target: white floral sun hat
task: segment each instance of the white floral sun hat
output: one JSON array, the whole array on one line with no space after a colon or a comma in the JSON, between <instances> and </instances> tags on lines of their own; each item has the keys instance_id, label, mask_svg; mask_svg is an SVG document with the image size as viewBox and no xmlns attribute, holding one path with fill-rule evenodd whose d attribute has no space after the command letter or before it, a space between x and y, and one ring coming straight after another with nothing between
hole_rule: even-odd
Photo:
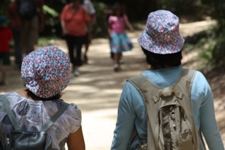
<instances>
[{"instance_id":1,"label":"white floral sun hat","mask_svg":"<svg viewBox=\"0 0 225 150\"><path fill-rule=\"evenodd\" d=\"M165 10L157 10L159 11L151 12L148 16L148 18L146 23L146 27L139 38L138 39L139 44L145 49L153 53L158 54L171 54L179 52L182 48L184 44L184 40L181 36L179 32L179 18L175 15L169 11Z\"/></svg>"}]
</instances>

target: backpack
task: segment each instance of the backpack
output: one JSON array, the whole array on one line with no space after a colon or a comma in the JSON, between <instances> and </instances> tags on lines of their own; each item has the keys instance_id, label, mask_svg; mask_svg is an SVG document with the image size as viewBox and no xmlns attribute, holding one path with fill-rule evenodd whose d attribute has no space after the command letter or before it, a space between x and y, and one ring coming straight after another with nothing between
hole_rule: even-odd
<instances>
[{"instance_id":1,"label":"backpack","mask_svg":"<svg viewBox=\"0 0 225 150\"><path fill-rule=\"evenodd\" d=\"M192 82L196 71L185 69L183 69L178 80L174 84L170 86L165 88L161 88L157 87L150 82L147 78L142 75L131 77L128 81L133 84L140 93L144 102L146 108L147 118L147 141L143 143L139 140L139 145L138 150L199 150L200 147L198 133L196 129L192 115L192 110L191 105L190 94Z\"/></svg>"},{"instance_id":2,"label":"backpack","mask_svg":"<svg viewBox=\"0 0 225 150\"><path fill-rule=\"evenodd\" d=\"M5 110L13 126L14 130L8 134L6 136L4 140L0 141L0 150L52 150L52 142L51 137L47 134L46 130L62 115L64 111L68 108L69 104L65 103L63 103L63 104L59 110L53 115L48 122L44 124L41 130L36 132L26 131L21 130L21 129L18 124L12 110L11 110L9 106L9 102L5 96L1 95L0 97L2 100L3 107Z\"/></svg>"},{"instance_id":3,"label":"backpack","mask_svg":"<svg viewBox=\"0 0 225 150\"><path fill-rule=\"evenodd\" d=\"M33 18L33 17L37 15L36 0L18 0L18 8L19 14L22 19L29 20Z\"/></svg>"}]
</instances>

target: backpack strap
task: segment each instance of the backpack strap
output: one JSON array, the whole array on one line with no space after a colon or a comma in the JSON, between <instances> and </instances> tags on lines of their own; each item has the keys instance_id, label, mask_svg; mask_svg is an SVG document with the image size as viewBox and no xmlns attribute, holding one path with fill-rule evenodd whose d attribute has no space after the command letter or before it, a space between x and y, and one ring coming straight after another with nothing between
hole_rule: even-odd
<instances>
[{"instance_id":1,"label":"backpack strap","mask_svg":"<svg viewBox=\"0 0 225 150\"><path fill-rule=\"evenodd\" d=\"M3 107L5 110L13 126L15 130L21 130L21 129L16 120L15 116L9 106L10 106L10 104L8 100L5 95L0 95L0 99L2 100Z\"/></svg>"},{"instance_id":2,"label":"backpack strap","mask_svg":"<svg viewBox=\"0 0 225 150\"><path fill-rule=\"evenodd\" d=\"M46 131L59 117L64 113L67 108L68 108L69 104L64 102L62 106L60 108L50 119L50 120L47 121L44 125L40 131Z\"/></svg>"},{"instance_id":3,"label":"backpack strap","mask_svg":"<svg viewBox=\"0 0 225 150\"><path fill-rule=\"evenodd\" d=\"M147 94L149 89L148 90L149 86L149 82L151 85L151 83L146 77L142 75L137 75L139 76L134 76L128 79L127 81L129 81L139 92L142 97L144 104L145 104L146 112L147 118L146 116L147 122L151 123L151 120L150 122L148 118L147 107L147 103L149 103L148 101L151 95L149 95ZM152 142L152 144L148 146L151 148L149 149L156 150L157 143L155 143L154 136L157 136L155 135L153 136L148 136L148 139L146 139ZM147 128L147 132L151 134L151 135L155 134L155 132L151 132L153 131L148 127ZM139 145L143 143L142 142L139 137ZM155 111L154 110L150 110L152 114L153 113L154 115ZM135 129L136 131L136 128Z\"/></svg>"},{"instance_id":4,"label":"backpack strap","mask_svg":"<svg viewBox=\"0 0 225 150\"><path fill-rule=\"evenodd\" d=\"M186 69L182 69L182 70L178 79L172 86L174 87L176 84L180 83L180 81L185 78L187 79L185 80L187 80L189 84L189 89L192 85L192 82L194 78L195 72L194 70Z\"/></svg>"},{"instance_id":5,"label":"backpack strap","mask_svg":"<svg viewBox=\"0 0 225 150\"><path fill-rule=\"evenodd\" d=\"M184 69L182 69L178 78L176 82L170 86L164 88L160 88L155 86L148 80L147 81L151 87L158 89L160 89L160 92L158 94L154 95L153 95L151 99L156 103L158 102L161 96L162 95L167 96L172 94L173 93L178 99L182 99L184 97L184 93L189 94L189 98L190 96L190 94L185 91L181 90L181 92L177 92L177 87L186 87L186 89L190 89L192 85L192 82L194 78L195 72L194 70ZM189 102L185 102L188 104L189 104ZM191 108L192 107L188 108L191 109ZM182 89L184 88L179 88Z\"/></svg>"},{"instance_id":6,"label":"backpack strap","mask_svg":"<svg viewBox=\"0 0 225 150\"><path fill-rule=\"evenodd\" d=\"M21 129L16 120L15 116L9 106L10 106L10 104L6 96L4 95L0 95L0 99L2 99L3 106L13 126L15 130L21 130ZM67 108L68 108L69 104L64 102L58 111L44 124L40 131L44 131L43 132L47 130L60 116L64 113Z\"/></svg>"}]
</instances>

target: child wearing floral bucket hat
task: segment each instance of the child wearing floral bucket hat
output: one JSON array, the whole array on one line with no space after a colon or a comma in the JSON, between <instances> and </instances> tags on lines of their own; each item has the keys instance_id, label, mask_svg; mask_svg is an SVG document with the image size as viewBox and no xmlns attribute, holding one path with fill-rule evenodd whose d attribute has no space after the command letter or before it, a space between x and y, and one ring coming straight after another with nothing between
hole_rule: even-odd
<instances>
[{"instance_id":1,"label":"child wearing floral bucket hat","mask_svg":"<svg viewBox=\"0 0 225 150\"><path fill-rule=\"evenodd\" d=\"M155 125L159 125L163 122L156 121L161 117L170 114L170 113L164 114L161 113L155 117L155 110L157 109L158 95L161 99L162 94L165 97L170 95L172 90L176 90L185 89L186 93L182 93L185 95L183 100L189 105L184 105L183 109L191 111L187 116L192 118L192 129L198 130L192 135L194 140L185 146L182 142L175 146L177 149L187 149L192 146L196 148L192 150L205 150L203 139L203 135L209 149L224 150L224 146L220 134L215 117L212 91L205 77L200 71L185 69L181 66L182 53L181 53L184 42L184 40L179 32L179 18L171 12L167 10L158 10L149 14L147 19L146 26L140 37L138 38L138 42L142 48L146 55L146 60L151 66L149 70L143 71L140 75L129 78L125 84L119 101L117 122L111 147L111 150L140 149L140 150L165 149L173 149L175 148L165 141L161 140L166 138L162 136L156 139L157 135L164 135L170 130L175 130L179 128L169 128L165 131L167 123L158 128L149 128ZM168 107L164 107L159 111L161 112ZM188 74L192 74L189 80L189 75L185 75L188 71ZM158 101L163 105L162 99ZM155 132L163 130L163 132L157 133ZM171 136L170 141L175 138ZM175 100L174 103L181 103ZM147 144L151 140L152 144ZM178 123L173 125L177 127ZM180 97L179 93L175 94ZM171 118L173 117L172 113Z\"/></svg>"},{"instance_id":2,"label":"child wearing floral bucket hat","mask_svg":"<svg viewBox=\"0 0 225 150\"><path fill-rule=\"evenodd\" d=\"M65 103L61 96L62 96L61 92L67 87L70 81L70 62L67 54L57 47L55 46L49 46L47 47L40 48L32 52L25 56L22 63L21 72L21 76L24 82L26 89L16 92L9 92L4 95L8 100L17 120L19 126L26 130L33 132L41 129L43 125L48 121L51 116L57 112L58 112L61 107L64 107ZM81 112L75 103L71 103L58 119L54 122L52 126L46 131L48 135L50 135L52 142L51 149L64 149L66 142L69 149L76 149L83 150L85 149L84 142L81 125ZM0 143L4 136L2 135L7 135L10 131L12 124L7 122L7 118L0 121ZM6 114L3 108L1 110L3 103L0 95L0 118L6 118Z\"/></svg>"}]
</instances>

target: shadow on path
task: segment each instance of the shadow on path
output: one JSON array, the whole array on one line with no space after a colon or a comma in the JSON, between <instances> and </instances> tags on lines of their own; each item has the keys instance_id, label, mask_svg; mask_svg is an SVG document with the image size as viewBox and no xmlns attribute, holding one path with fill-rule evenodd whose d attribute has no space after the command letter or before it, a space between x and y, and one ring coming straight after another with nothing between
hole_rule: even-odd
<instances>
[{"instance_id":1,"label":"shadow on path","mask_svg":"<svg viewBox=\"0 0 225 150\"><path fill-rule=\"evenodd\" d=\"M147 70L148 66L145 62L144 55L137 42L137 38L142 33L138 30L137 32L129 33L128 35L131 39L134 45L134 47L132 51L124 53L123 56L125 62L122 66L122 71L117 73L113 72L113 63L109 56L109 47L107 39L94 39L91 46L88 54L89 58L89 64L85 65L80 68L81 75L78 77L74 77L71 73L71 81L68 87L63 92L63 99L68 102L76 103L82 112L82 122L84 135L86 143L86 150L105 150L110 149L111 142L113 137L113 132L116 121L118 101L124 84L129 77L140 74L143 70ZM8 73L7 86L0 88L0 93L12 91L16 91L23 88L23 83L20 77L20 72L13 66L11 66ZM195 29L197 33L204 30L207 23L200 22L199 24L181 25L182 36L189 36L191 31ZM199 56L194 51L190 53L186 53L183 62L188 68L193 68L193 58ZM54 44L67 52L65 42L57 39ZM220 124L221 130L225 126L224 124Z\"/></svg>"}]
</instances>

